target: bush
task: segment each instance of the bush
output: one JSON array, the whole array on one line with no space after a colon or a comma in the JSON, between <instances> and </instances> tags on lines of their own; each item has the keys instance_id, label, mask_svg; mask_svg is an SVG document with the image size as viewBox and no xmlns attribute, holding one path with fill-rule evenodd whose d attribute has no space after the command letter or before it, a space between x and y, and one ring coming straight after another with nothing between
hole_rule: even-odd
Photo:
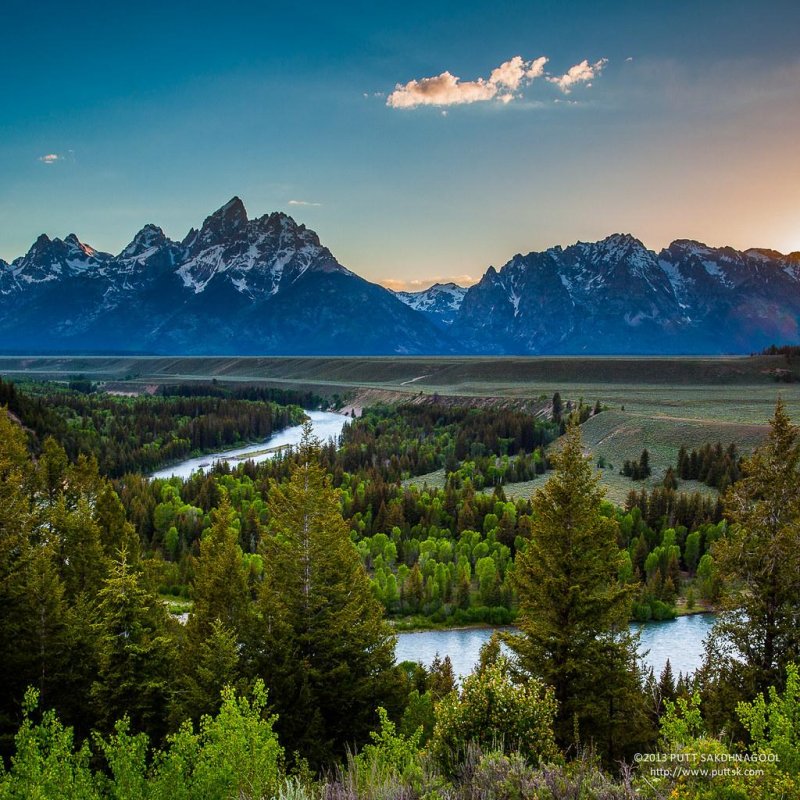
<instances>
[{"instance_id":1,"label":"bush","mask_svg":"<svg viewBox=\"0 0 800 800\"><path fill-rule=\"evenodd\" d=\"M482 671L473 673L465 679L460 695L454 692L443 699L436 708L436 722L430 750L444 769L451 773L470 745L477 745L484 751L494 750L505 753L517 751L534 764L556 758L558 754L554 739L553 722L556 711L556 702L552 690L536 678L515 684L511 677L508 658L501 657Z\"/></svg>"}]
</instances>

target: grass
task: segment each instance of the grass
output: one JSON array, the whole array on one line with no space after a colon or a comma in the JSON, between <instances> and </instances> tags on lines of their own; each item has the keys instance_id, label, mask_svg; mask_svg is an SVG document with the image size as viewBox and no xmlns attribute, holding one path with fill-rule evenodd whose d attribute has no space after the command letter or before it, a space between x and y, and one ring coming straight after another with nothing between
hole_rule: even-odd
<instances>
[{"instance_id":1,"label":"grass","mask_svg":"<svg viewBox=\"0 0 800 800\"><path fill-rule=\"evenodd\" d=\"M605 470L603 479L611 499L620 502L634 484L617 474L625 459L637 459L645 446L650 452L654 476L636 487L659 484L667 467L675 464L679 446L697 447L707 442L735 443L745 453L763 440L777 397L782 396L792 417L800 422L800 384L776 384L774 371L788 367L782 356L730 357L597 358L577 357L379 357L375 358L285 357L112 357L0 356L0 376L64 380L79 374L121 390L177 382L206 382L214 378L221 382L275 385L349 397L350 404L361 407L377 402L433 402L437 397L452 402L485 405L525 405L535 412L557 390L565 400L601 401L608 409L584 425L586 448L612 466ZM442 470L408 481L417 485L444 486ZM535 488L535 483L507 486L507 493L516 497Z\"/></svg>"}]
</instances>

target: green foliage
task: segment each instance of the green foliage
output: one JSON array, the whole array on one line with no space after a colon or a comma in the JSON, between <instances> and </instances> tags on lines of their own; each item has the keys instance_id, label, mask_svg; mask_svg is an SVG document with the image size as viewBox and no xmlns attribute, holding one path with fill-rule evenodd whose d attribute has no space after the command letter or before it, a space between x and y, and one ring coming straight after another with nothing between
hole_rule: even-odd
<instances>
[{"instance_id":1,"label":"green foliage","mask_svg":"<svg viewBox=\"0 0 800 800\"><path fill-rule=\"evenodd\" d=\"M396 727L383 707L377 709L380 726L379 730L370 732L371 741L362 748L361 752L352 758L352 768L356 784L361 792L372 786L379 785L390 786L402 782L412 782L418 775L419 770L417 761L423 732L421 727L408 736L397 732Z\"/></svg>"},{"instance_id":2,"label":"green foliage","mask_svg":"<svg viewBox=\"0 0 800 800\"><path fill-rule=\"evenodd\" d=\"M767 699L760 693L752 702L742 702L736 707L737 714L749 737L751 752L758 754L776 754L781 771L800 776L800 675L797 664L791 663L786 667L785 690L781 693L774 686L769 688Z\"/></svg>"},{"instance_id":3,"label":"green foliage","mask_svg":"<svg viewBox=\"0 0 800 800\"><path fill-rule=\"evenodd\" d=\"M217 715L203 717L199 732L195 733L190 723L184 724L178 732L168 737L166 747L151 754L147 735L132 732L128 718L119 719L108 736L94 735L95 754L102 759L105 769L91 769L93 759L88 740L77 746L72 731L61 723L53 711L45 711L40 722L34 723L32 716L38 702L38 693L31 689L26 695L23 722L16 737L16 750L9 773L0 772L0 799L5 800L176 800L237 800L244 797L261 800L274 797L282 785L284 754L273 729L275 717L266 715L267 695L262 682L256 681L251 699L236 695L230 687L223 690L221 707Z\"/></svg>"},{"instance_id":4,"label":"green foliage","mask_svg":"<svg viewBox=\"0 0 800 800\"><path fill-rule=\"evenodd\" d=\"M26 693L23 708L23 720L15 739L16 751L11 760L11 769L5 776L0 769L0 799L5 800L55 800L60 797L69 800L93 800L99 796L95 789L90 764L91 753L87 742L76 748L73 731L61 723L53 711L46 711L38 724L33 721L33 714L38 704L39 696L37 690L29 689Z\"/></svg>"},{"instance_id":5,"label":"green foliage","mask_svg":"<svg viewBox=\"0 0 800 800\"><path fill-rule=\"evenodd\" d=\"M707 646L707 678L733 692L733 696L717 694L718 715L730 719L736 700L743 700L765 692L771 686L782 689L788 663L800 652L800 629L797 625L797 609L800 604L800 440L797 429L791 423L780 401L776 407L767 442L742 464L743 478L731 488L726 498L726 513L733 524L727 536L717 541L712 551L715 566L724 585L721 608Z\"/></svg>"},{"instance_id":6,"label":"green foliage","mask_svg":"<svg viewBox=\"0 0 800 800\"><path fill-rule=\"evenodd\" d=\"M534 496L531 538L527 548L517 556L513 575L519 598L521 634L506 637L525 671L553 687L558 706L555 731L558 742L565 747L573 743L576 730L582 742L593 741L609 759L615 759L641 735L644 718L635 640L627 628L632 586L618 583L617 565L619 561L617 521L603 514L602 493L589 459L584 457L579 428L569 427L564 444L555 461L556 473Z\"/></svg>"},{"instance_id":7,"label":"green foliage","mask_svg":"<svg viewBox=\"0 0 800 800\"><path fill-rule=\"evenodd\" d=\"M552 730L557 708L553 691L536 678L529 678L517 683L512 678L508 660L502 656L484 669L473 673L465 679L460 693L454 691L443 699L436 708L436 723L430 747L433 754L446 770L452 772L471 744L476 744L485 750L499 750L503 752L519 752L533 763L546 762L559 757Z\"/></svg>"},{"instance_id":8,"label":"green foliage","mask_svg":"<svg viewBox=\"0 0 800 800\"><path fill-rule=\"evenodd\" d=\"M314 766L344 751L345 743L364 741L372 724L376 700L389 700L395 639L386 623L341 513L338 496L319 461L319 446L307 424L295 466L287 484L275 487L270 495L268 536L263 540L264 574L258 601L259 620L253 625L252 656L274 693L275 705L282 718L279 727L283 742L292 751L298 748Z\"/></svg>"},{"instance_id":9,"label":"green foliage","mask_svg":"<svg viewBox=\"0 0 800 800\"><path fill-rule=\"evenodd\" d=\"M276 716L266 716L267 694L262 681L255 681L251 699L237 695L230 687L223 690L220 711L214 716L203 716L198 733L194 733L190 724L184 724L178 732L168 737L168 748L154 758L153 796L165 800L193 800L201 798L272 798L282 782L284 753L274 730Z\"/></svg>"}]
</instances>

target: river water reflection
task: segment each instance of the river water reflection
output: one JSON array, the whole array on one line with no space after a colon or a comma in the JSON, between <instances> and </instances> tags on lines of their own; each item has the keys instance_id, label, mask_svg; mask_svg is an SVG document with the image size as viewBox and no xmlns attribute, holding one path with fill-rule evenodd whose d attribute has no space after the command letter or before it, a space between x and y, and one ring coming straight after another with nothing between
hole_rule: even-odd
<instances>
[{"instance_id":1,"label":"river water reflection","mask_svg":"<svg viewBox=\"0 0 800 800\"><path fill-rule=\"evenodd\" d=\"M186 479L196 471L208 471L216 461L229 461L233 467L241 461L251 459L257 463L275 457L275 451L263 452L271 448L298 444L302 434L302 426L292 426L277 433L265 441L239 448L192 458L153 473L151 478L169 478L174 476ZM331 438L337 439L349 418L342 414L320 411L305 411L312 423L314 434L324 442Z\"/></svg>"},{"instance_id":2,"label":"river water reflection","mask_svg":"<svg viewBox=\"0 0 800 800\"><path fill-rule=\"evenodd\" d=\"M658 676L669 658L675 677L680 672L687 673L696 670L702 662L704 641L715 618L710 613L679 617L675 620L640 624L635 622L631 627L641 631L640 650L647 665L652 666ZM475 629L437 630L398 634L396 653L398 663L406 660L417 661L429 666L437 651L442 658L449 654L456 675L462 677L470 672L477 662L480 648L492 635L493 630L488 628Z\"/></svg>"}]
</instances>

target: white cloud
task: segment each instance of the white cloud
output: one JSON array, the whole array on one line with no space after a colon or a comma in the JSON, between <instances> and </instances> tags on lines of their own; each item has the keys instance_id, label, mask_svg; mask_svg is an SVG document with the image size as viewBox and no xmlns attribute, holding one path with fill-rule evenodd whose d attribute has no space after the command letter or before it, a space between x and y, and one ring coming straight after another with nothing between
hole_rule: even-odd
<instances>
[{"instance_id":1,"label":"white cloud","mask_svg":"<svg viewBox=\"0 0 800 800\"><path fill-rule=\"evenodd\" d=\"M53 164L64 159L62 155L51 153L50 154L46 154L39 157L38 160L43 163L48 165Z\"/></svg>"},{"instance_id":2,"label":"white cloud","mask_svg":"<svg viewBox=\"0 0 800 800\"><path fill-rule=\"evenodd\" d=\"M493 70L488 79L480 78L473 81L463 81L448 71L443 72L437 76L412 80L405 84L397 84L394 91L387 97L387 105L393 108L407 109L425 105L434 106L446 106L490 101L496 99L506 104L516 97L513 93L536 78L543 76L547 57L540 57L531 61L525 61L520 55L514 57Z\"/></svg>"},{"instance_id":3,"label":"white cloud","mask_svg":"<svg viewBox=\"0 0 800 800\"><path fill-rule=\"evenodd\" d=\"M302 200L291 199L288 201L288 205L293 206L309 206L318 207L322 205L321 203Z\"/></svg>"},{"instance_id":4,"label":"white cloud","mask_svg":"<svg viewBox=\"0 0 800 800\"><path fill-rule=\"evenodd\" d=\"M608 62L607 58L602 58L591 65L586 58L581 62L572 66L566 73L561 76L556 76L548 77L547 80L557 86L566 94L570 93L573 87L577 84L584 83L589 84L602 70Z\"/></svg>"}]
</instances>

